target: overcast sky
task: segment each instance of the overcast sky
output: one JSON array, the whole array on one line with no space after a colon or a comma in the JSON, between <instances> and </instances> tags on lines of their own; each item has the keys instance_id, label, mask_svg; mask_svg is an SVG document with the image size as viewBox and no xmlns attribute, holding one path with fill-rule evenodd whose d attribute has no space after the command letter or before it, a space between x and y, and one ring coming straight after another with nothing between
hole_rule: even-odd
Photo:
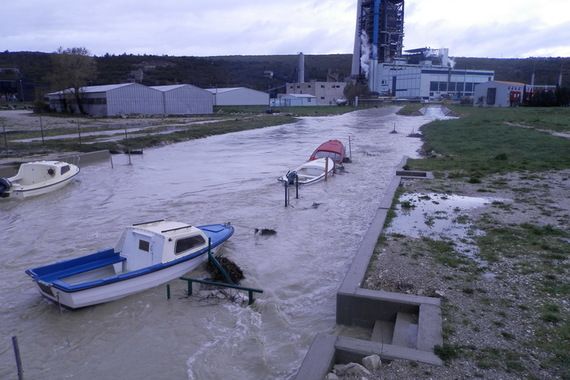
<instances>
[{"instance_id":1,"label":"overcast sky","mask_svg":"<svg viewBox=\"0 0 570 380\"><path fill-rule=\"evenodd\" d=\"M306 54L352 53L356 15L356 0L97 0L21 0L13 1L3 0L0 9L0 51L32 51L53 52L59 47L85 47L94 55L127 53L190 56L294 54L302 51ZM404 49L428 46L434 48L448 47L452 56L491 57L570 56L570 0L406 0Z\"/></svg>"}]
</instances>

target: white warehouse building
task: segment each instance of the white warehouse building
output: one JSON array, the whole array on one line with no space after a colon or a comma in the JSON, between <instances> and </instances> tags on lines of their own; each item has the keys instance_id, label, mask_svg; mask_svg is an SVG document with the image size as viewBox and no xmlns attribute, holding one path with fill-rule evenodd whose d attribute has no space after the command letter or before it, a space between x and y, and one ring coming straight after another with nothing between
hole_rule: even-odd
<instances>
[{"instance_id":1,"label":"white warehouse building","mask_svg":"<svg viewBox=\"0 0 570 380\"><path fill-rule=\"evenodd\" d=\"M135 83L127 83L125 84L119 84L92 86L84 87L80 89L84 111L91 116L114 116L134 114L152 115L163 114L163 97L161 92L143 85ZM75 101L73 88L47 94L49 105L52 110L59 112L71 111L77 113L79 112L78 107Z\"/></svg>"},{"instance_id":2,"label":"white warehouse building","mask_svg":"<svg viewBox=\"0 0 570 380\"><path fill-rule=\"evenodd\" d=\"M158 86L154 88L135 83L118 84L91 86L82 87L80 90L83 108L88 115L99 117L129 115L176 115L207 114L213 112L213 101L212 96L209 92L191 85ZM80 113L75 100L73 88L61 91L46 94L50 109L59 112L67 112Z\"/></svg>"},{"instance_id":3,"label":"white warehouse building","mask_svg":"<svg viewBox=\"0 0 570 380\"><path fill-rule=\"evenodd\" d=\"M251 105L269 105L269 94L264 92L242 87L236 87L234 88L211 88L206 90L214 95L214 105L219 106Z\"/></svg>"},{"instance_id":4,"label":"white warehouse building","mask_svg":"<svg viewBox=\"0 0 570 380\"><path fill-rule=\"evenodd\" d=\"M163 100L163 113L167 115L180 115L203 114L209 114L213 112L213 96L210 92L195 86L186 84L177 85L154 86L150 87L162 92Z\"/></svg>"}]
</instances>

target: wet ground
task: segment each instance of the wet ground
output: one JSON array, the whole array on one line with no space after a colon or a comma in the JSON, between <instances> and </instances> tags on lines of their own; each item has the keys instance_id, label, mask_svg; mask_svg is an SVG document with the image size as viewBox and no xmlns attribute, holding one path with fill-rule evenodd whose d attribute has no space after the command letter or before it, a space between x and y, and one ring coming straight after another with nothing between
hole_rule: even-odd
<instances>
[{"instance_id":1,"label":"wet ground","mask_svg":"<svg viewBox=\"0 0 570 380\"><path fill-rule=\"evenodd\" d=\"M294 124L211 137L149 150L142 156L133 156L133 165L128 165L127 156L113 156L113 169L109 161L83 168L78 180L58 192L18 202L13 200L0 202L1 277L0 346L0 378L16 378L16 368L10 337L18 335L25 377L32 379L100 378L148 379L250 379L291 378L296 372L310 344L318 332L334 332L336 291L377 208L384 191L403 155L413 156L422 142L405 136L431 117L401 117L394 114L396 108L379 108L331 117L305 118ZM227 301L213 302L196 297L185 298L186 283L179 281L172 282L172 300L167 300L164 286L117 301L72 312L59 310L57 306L41 298L34 285L24 272L28 268L80 255L114 245L125 225L165 218L199 224L231 221L237 231L225 247L225 255L240 265L246 277L242 284L265 290L252 307ZM346 165L346 171L324 182L301 188L299 200L291 199L290 207L284 208L283 189L275 178L306 160L317 145L333 137L347 142L350 135L353 163ZM264 236L253 233L257 227L277 230L276 235ZM395 122L399 133L390 135Z\"/></svg>"}]
</instances>

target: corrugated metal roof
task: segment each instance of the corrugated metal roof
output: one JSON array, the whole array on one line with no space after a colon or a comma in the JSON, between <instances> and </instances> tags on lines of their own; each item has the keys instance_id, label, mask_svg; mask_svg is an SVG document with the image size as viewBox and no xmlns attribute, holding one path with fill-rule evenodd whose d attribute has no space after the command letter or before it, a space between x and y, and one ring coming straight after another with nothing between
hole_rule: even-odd
<instances>
[{"instance_id":1,"label":"corrugated metal roof","mask_svg":"<svg viewBox=\"0 0 570 380\"><path fill-rule=\"evenodd\" d=\"M208 91L214 94L219 93L217 94L222 93L243 89L251 90L251 89L244 87L235 87L233 88L213 88L205 89ZM251 91L255 91L257 90L253 90Z\"/></svg>"},{"instance_id":2,"label":"corrugated metal roof","mask_svg":"<svg viewBox=\"0 0 570 380\"><path fill-rule=\"evenodd\" d=\"M121 84L100 85L92 86L86 86L81 88L80 91L84 93L93 93L106 92L115 89L120 88L126 86L133 85L136 83L125 83ZM50 93L46 95L58 95L64 93L74 93L74 88L69 88L64 90Z\"/></svg>"},{"instance_id":3,"label":"corrugated metal roof","mask_svg":"<svg viewBox=\"0 0 570 380\"><path fill-rule=\"evenodd\" d=\"M309 94L285 94L287 95L283 95L283 97L304 98L315 98L317 97Z\"/></svg>"},{"instance_id":4,"label":"corrugated metal roof","mask_svg":"<svg viewBox=\"0 0 570 380\"><path fill-rule=\"evenodd\" d=\"M492 81L492 82L504 84L513 85L523 86L526 84L519 82L504 81L500 81L494 80L496 81Z\"/></svg>"},{"instance_id":5,"label":"corrugated metal roof","mask_svg":"<svg viewBox=\"0 0 570 380\"><path fill-rule=\"evenodd\" d=\"M161 91L165 92L180 88L185 86L189 86L191 85L183 84L180 84L176 85L169 85L155 86L151 86L151 88Z\"/></svg>"}]
</instances>

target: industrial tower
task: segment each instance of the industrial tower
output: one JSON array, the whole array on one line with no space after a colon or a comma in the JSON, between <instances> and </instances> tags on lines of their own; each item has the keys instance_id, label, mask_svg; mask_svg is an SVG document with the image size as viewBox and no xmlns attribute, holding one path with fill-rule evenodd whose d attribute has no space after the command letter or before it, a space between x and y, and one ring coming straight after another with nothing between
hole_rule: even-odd
<instances>
[{"instance_id":1,"label":"industrial tower","mask_svg":"<svg viewBox=\"0 0 570 380\"><path fill-rule=\"evenodd\" d=\"M402 55L404 28L404 0L358 0L356 27L354 50L352 65L352 73L353 77L364 76L369 79L371 75L373 76L377 63L391 62L396 58Z\"/></svg>"}]
</instances>

